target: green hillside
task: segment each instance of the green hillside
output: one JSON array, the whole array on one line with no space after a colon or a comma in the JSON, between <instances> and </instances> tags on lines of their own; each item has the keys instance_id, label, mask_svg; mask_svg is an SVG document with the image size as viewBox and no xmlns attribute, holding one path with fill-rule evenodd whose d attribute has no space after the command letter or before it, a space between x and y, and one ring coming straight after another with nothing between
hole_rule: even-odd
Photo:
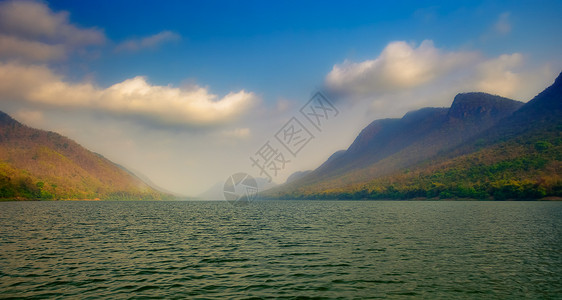
<instances>
[{"instance_id":1,"label":"green hillside","mask_svg":"<svg viewBox=\"0 0 562 300\"><path fill-rule=\"evenodd\" d=\"M302 189L286 194L279 194L279 198L298 199L393 199L432 198L465 198L502 200L509 199L536 199L551 196L562 197L562 125L554 130L535 135L525 136L478 150L472 153L449 159L437 159L413 169L374 179L365 183L350 185L341 188L313 189Z\"/></svg>"},{"instance_id":2,"label":"green hillside","mask_svg":"<svg viewBox=\"0 0 562 300\"><path fill-rule=\"evenodd\" d=\"M160 199L167 196L150 187L123 168L111 162L100 155L89 151L73 141L56 133L39 130L28 127L16 121L4 113L0 111L0 199L9 200L29 200L38 199L45 200L78 199Z\"/></svg>"}]
</instances>

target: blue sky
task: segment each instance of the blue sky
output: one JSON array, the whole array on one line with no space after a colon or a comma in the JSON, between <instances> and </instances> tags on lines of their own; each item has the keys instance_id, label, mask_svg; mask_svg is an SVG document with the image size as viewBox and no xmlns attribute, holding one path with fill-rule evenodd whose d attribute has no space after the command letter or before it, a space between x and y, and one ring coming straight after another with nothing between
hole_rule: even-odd
<instances>
[{"instance_id":1,"label":"blue sky","mask_svg":"<svg viewBox=\"0 0 562 300\"><path fill-rule=\"evenodd\" d=\"M341 111L338 121L328 127L274 180L281 182L294 171L315 168L333 152L347 147L362 127L377 118L401 116L408 111L426 106L449 106L456 92L482 91L527 101L552 82L562 68L561 1L277 1L27 1L0 1L0 80L0 108L27 124L65 134L91 149L146 176L159 185L176 192L194 195L236 171L254 172L247 158L290 119L315 91L321 90L330 95Z\"/></svg>"},{"instance_id":2,"label":"blue sky","mask_svg":"<svg viewBox=\"0 0 562 300\"><path fill-rule=\"evenodd\" d=\"M163 45L157 50L106 56L90 64L86 70L93 72L101 85L109 85L142 73L156 84L179 84L187 78L211 86L219 94L235 89L244 88L261 93L265 99L290 96L297 97L320 84L333 65L346 59L361 60L371 58L382 50L389 41L401 40L415 42L431 39L441 48L454 50L461 49L475 50L493 56L506 52L523 52L533 55L533 59L543 59L544 54L555 59L562 44L555 29L562 28L559 13L562 9L561 1L544 2L488 1L445 1L438 3L419 1L309 1L167 1L164 5L153 1L112 1L108 2L54 1L51 6L55 10L68 10L72 21L85 27L97 27L103 29L108 38L115 43L134 37L146 37L167 29L182 36L180 41ZM500 15L507 12L513 29L510 35L482 37L497 22Z\"/></svg>"}]
</instances>

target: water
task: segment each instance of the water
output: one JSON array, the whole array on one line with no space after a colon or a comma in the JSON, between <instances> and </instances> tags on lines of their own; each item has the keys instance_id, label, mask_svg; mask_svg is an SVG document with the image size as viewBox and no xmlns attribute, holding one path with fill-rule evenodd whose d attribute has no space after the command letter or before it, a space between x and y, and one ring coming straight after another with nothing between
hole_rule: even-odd
<instances>
[{"instance_id":1,"label":"water","mask_svg":"<svg viewBox=\"0 0 562 300\"><path fill-rule=\"evenodd\" d=\"M288 201L284 202L258 202L246 207L236 207L224 202L0 202L0 298L163 298L167 299L204 298L377 298L381 297L445 299L458 298L562 298L562 202L351 202Z\"/></svg>"}]
</instances>

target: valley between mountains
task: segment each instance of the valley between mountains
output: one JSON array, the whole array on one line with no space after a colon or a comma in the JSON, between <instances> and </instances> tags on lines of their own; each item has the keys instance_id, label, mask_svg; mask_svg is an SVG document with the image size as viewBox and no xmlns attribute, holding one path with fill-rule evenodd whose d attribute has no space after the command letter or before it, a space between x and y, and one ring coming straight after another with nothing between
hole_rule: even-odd
<instances>
[{"instance_id":1,"label":"valley between mountains","mask_svg":"<svg viewBox=\"0 0 562 300\"><path fill-rule=\"evenodd\" d=\"M298 172L292 175L286 183L261 192L259 197L265 199L465 199L500 200L561 199L562 195L562 74L553 84L527 103L484 93L464 93L456 95L450 108L424 108L407 113L400 119L377 119L364 128L347 150L336 152L315 170ZM151 200L176 199L176 197L145 182L131 172L67 138L56 133L31 128L0 112L0 200L60 200L83 199L118 200Z\"/></svg>"}]
</instances>

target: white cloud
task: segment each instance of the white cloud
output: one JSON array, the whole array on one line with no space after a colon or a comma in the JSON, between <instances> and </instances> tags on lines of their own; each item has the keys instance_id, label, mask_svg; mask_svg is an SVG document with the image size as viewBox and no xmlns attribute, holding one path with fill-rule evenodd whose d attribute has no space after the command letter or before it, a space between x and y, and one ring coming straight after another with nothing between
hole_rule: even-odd
<instances>
[{"instance_id":1,"label":"white cloud","mask_svg":"<svg viewBox=\"0 0 562 300\"><path fill-rule=\"evenodd\" d=\"M38 61L48 61L64 58L68 52L78 48L93 45L99 45L105 43L105 36L102 31L92 28L80 28L70 23L68 12L52 12L45 4L40 2L23 0L25 1L12 1L0 2L0 59L4 58Z\"/></svg>"},{"instance_id":2,"label":"white cloud","mask_svg":"<svg viewBox=\"0 0 562 300\"><path fill-rule=\"evenodd\" d=\"M556 74L548 64L540 67L531 68L527 68L525 64L525 56L519 53L503 54L496 58L485 60L475 66L473 78L473 82L467 79L474 90L495 94L524 101L529 100L545 88L551 84Z\"/></svg>"},{"instance_id":3,"label":"white cloud","mask_svg":"<svg viewBox=\"0 0 562 300\"><path fill-rule=\"evenodd\" d=\"M505 35L511 32L512 28L511 23L509 18L510 16L510 12L505 12L499 15L497 22L494 24L494 28L495 32L501 35Z\"/></svg>"},{"instance_id":4,"label":"white cloud","mask_svg":"<svg viewBox=\"0 0 562 300\"><path fill-rule=\"evenodd\" d=\"M430 105L448 105L457 92L481 91L525 101L532 97L549 83L555 74L548 65L538 68L527 68L524 57L521 53L505 54L495 58L485 58L479 52L447 51L436 48L431 41L425 41L417 48L404 42L393 42L387 45L380 55L374 59L361 62L346 62L334 66L332 70L326 77L326 86L332 91L347 99L369 99L378 110L394 110L401 108L403 114L408 110Z\"/></svg>"},{"instance_id":5,"label":"white cloud","mask_svg":"<svg viewBox=\"0 0 562 300\"><path fill-rule=\"evenodd\" d=\"M167 42L177 41L181 39L180 35L170 31L162 31L160 33L139 39L131 39L123 42L118 45L114 50L118 52L125 51L130 51L128 52L138 51L142 49L158 47L160 45Z\"/></svg>"},{"instance_id":6,"label":"white cloud","mask_svg":"<svg viewBox=\"0 0 562 300\"><path fill-rule=\"evenodd\" d=\"M162 125L174 125L200 127L229 123L247 112L259 101L253 93L242 90L229 93L221 98L209 92L208 88L193 85L188 88L178 88L170 86L151 85L144 77L139 76L113 85L107 88L100 88L89 82L77 83L66 82L58 75L45 66L24 65L16 63L0 63L0 101L18 101L55 108L93 110L105 113L150 121Z\"/></svg>"},{"instance_id":7,"label":"white cloud","mask_svg":"<svg viewBox=\"0 0 562 300\"><path fill-rule=\"evenodd\" d=\"M332 70L326 77L326 83L329 88L340 92L356 94L369 94L374 92L381 93L397 91L427 84L446 73L472 63L478 57L474 53L466 52L444 52L434 47L433 42L425 39L417 48L403 41L389 43L376 59L356 63L348 61L334 66Z\"/></svg>"},{"instance_id":8,"label":"white cloud","mask_svg":"<svg viewBox=\"0 0 562 300\"><path fill-rule=\"evenodd\" d=\"M523 84L521 76L513 71L515 69L520 67L523 63L523 56L519 53L512 54L504 54L495 59L488 60L481 63L476 67L478 79L476 83L476 88L480 91L489 92L504 95L514 96L514 92Z\"/></svg>"}]
</instances>

